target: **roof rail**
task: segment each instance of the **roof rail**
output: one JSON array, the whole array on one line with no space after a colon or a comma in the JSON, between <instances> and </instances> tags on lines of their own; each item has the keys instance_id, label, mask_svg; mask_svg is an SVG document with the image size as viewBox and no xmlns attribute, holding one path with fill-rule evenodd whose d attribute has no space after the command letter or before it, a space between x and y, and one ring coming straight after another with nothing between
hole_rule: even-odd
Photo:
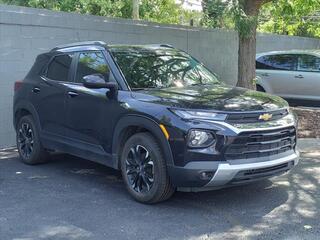
<instances>
[{"instance_id":1,"label":"roof rail","mask_svg":"<svg viewBox=\"0 0 320 240\"><path fill-rule=\"evenodd\" d=\"M171 45L169 44L160 44L160 47L175 48Z\"/></svg>"},{"instance_id":2,"label":"roof rail","mask_svg":"<svg viewBox=\"0 0 320 240\"><path fill-rule=\"evenodd\" d=\"M72 47L85 46L92 45L105 46L106 44L105 42L101 41L87 41L83 42L78 42L67 44L57 46L50 51L55 51L61 49Z\"/></svg>"}]
</instances>

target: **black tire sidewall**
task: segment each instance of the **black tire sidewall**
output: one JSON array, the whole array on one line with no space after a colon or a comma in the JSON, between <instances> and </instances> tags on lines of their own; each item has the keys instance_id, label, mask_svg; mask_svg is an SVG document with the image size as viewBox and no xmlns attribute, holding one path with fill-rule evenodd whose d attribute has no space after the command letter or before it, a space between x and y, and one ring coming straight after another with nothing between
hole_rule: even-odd
<instances>
[{"instance_id":1,"label":"black tire sidewall","mask_svg":"<svg viewBox=\"0 0 320 240\"><path fill-rule=\"evenodd\" d=\"M20 157L23 162L27 164L35 164L43 162L45 160L42 158L43 153L43 149L42 149L40 141L38 132L33 119L30 115L26 115L28 116L23 116L19 121L17 127L16 139L17 147L18 145L18 138L19 130L22 124L24 123L28 123L30 126L32 130L33 134L33 141L34 141L33 145L33 149L31 154L29 158L24 158L22 154L20 152L20 148L18 147L18 152L19 150Z\"/></svg>"},{"instance_id":2,"label":"black tire sidewall","mask_svg":"<svg viewBox=\"0 0 320 240\"><path fill-rule=\"evenodd\" d=\"M121 170L124 181L127 189L134 199L140 202L149 203L153 202L156 197L164 191L164 187L166 180L167 175L165 165L165 161L159 146L155 140L150 134L146 133L138 133L129 138L124 147L121 156ZM138 144L144 147L148 150L150 155L153 160L154 168L154 182L149 192L139 193L132 189L129 182L126 172L126 166L125 162L131 147L138 145Z\"/></svg>"}]
</instances>

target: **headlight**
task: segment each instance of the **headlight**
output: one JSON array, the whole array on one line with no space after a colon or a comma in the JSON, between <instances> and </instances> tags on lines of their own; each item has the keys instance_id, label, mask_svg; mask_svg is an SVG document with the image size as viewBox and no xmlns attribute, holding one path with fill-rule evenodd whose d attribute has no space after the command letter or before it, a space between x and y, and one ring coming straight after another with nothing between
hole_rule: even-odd
<instances>
[{"instance_id":1,"label":"headlight","mask_svg":"<svg viewBox=\"0 0 320 240\"><path fill-rule=\"evenodd\" d=\"M172 112L184 119L203 119L212 120L223 121L226 119L227 115L228 114L223 114L210 112L198 111L180 110L175 109L171 109Z\"/></svg>"},{"instance_id":2,"label":"headlight","mask_svg":"<svg viewBox=\"0 0 320 240\"><path fill-rule=\"evenodd\" d=\"M213 145L216 141L216 137L213 133L205 131L199 130L190 130L188 134L187 141L187 145L190 147L196 148L199 147L207 147Z\"/></svg>"}]
</instances>

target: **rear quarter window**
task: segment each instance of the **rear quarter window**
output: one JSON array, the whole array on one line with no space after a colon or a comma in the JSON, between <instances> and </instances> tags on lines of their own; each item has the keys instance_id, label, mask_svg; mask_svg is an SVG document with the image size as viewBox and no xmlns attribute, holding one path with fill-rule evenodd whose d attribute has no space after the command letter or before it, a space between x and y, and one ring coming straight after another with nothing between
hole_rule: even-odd
<instances>
[{"instance_id":1,"label":"rear quarter window","mask_svg":"<svg viewBox=\"0 0 320 240\"><path fill-rule=\"evenodd\" d=\"M70 66L71 68L72 59L72 55L70 54L66 54L62 55L59 55L54 57L49 64L48 67L46 77L52 80L61 81L67 82L69 80Z\"/></svg>"}]
</instances>

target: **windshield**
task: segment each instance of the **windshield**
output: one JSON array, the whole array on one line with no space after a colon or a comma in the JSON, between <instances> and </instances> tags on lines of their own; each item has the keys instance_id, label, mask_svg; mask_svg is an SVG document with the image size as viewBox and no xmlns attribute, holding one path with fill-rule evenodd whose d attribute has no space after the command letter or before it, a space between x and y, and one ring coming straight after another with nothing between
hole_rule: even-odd
<instances>
[{"instance_id":1,"label":"windshield","mask_svg":"<svg viewBox=\"0 0 320 240\"><path fill-rule=\"evenodd\" d=\"M216 84L219 83L216 76L208 70L200 63L186 53L172 49L160 49L127 47L126 49L110 49L116 61L120 67L129 85L132 89L157 88L182 87L200 85Z\"/></svg>"}]
</instances>

